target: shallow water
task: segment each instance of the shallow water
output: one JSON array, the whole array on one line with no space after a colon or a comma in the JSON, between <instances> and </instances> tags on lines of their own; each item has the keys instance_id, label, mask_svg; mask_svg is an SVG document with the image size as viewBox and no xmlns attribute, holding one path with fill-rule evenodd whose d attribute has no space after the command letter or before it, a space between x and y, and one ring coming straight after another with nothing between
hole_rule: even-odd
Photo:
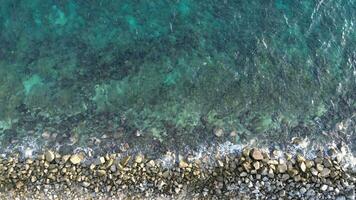
<instances>
[{"instance_id":1,"label":"shallow water","mask_svg":"<svg viewBox=\"0 0 356 200\"><path fill-rule=\"evenodd\" d=\"M294 137L305 139L312 148L331 143L349 145L352 152L356 152L356 33L355 29L356 5L354 0L318 1L240 1L220 0L134 1L130 0L89 2L85 1L24 1L2 0L0 10L0 134L1 152L30 149L35 151L45 147L56 147L58 151L68 152L86 147L97 152L135 150L159 154L168 150L187 151L206 145L228 142L239 145L277 146L283 148Z\"/></svg>"}]
</instances>

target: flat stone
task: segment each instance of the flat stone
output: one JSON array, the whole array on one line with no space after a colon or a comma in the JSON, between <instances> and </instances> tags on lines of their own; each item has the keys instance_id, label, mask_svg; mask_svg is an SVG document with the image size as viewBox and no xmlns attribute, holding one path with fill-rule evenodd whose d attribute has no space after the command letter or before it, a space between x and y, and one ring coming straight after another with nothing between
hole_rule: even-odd
<instances>
[{"instance_id":1,"label":"flat stone","mask_svg":"<svg viewBox=\"0 0 356 200\"><path fill-rule=\"evenodd\" d=\"M83 159L83 156L79 154L73 154L70 158L70 162L75 165L80 163Z\"/></svg>"},{"instance_id":2,"label":"flat stone","mask_svg":"<svg viewBox=\"0 0 356 200\"><path fill-rule=\"evenodd\" d=\"M251 153L251 157L255 160L263 160L264 156L263 158L263 155L261 151L257 149L253 149Z\"/></svg>"},{"instance_id":3,"label":"flat stone","mask_svg":"<svg viewBox=\"0 0 356 200\"><path fill-rule=\"evenodd\" d=\"M53 152L49 150L46 150L44 156L45 154L45 159L47 162L51 162L55 159L55 155L54 152Z\"/></svg>"}]
</instances>

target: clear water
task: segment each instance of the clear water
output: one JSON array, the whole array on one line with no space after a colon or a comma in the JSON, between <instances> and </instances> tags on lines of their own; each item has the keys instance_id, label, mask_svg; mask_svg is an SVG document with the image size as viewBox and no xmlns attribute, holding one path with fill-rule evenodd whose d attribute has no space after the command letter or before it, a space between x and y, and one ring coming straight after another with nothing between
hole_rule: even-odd
<instances>
[{"instance_id":1,"label":"clear water","mask_svg":"<svg viewBox=\"0 0 356 200\"><path fill-rule=\"evenodd\" d=\"M300 1L282 0L248 1L214 0L139 1L135 0L105 1L41 1L1 0L0 15L0 140L2 153L15 148L40 148L49 146L68 152L80 147L88 147L98 152L131 149L148 151L158 154L167 150L185 150L227 141L236 144L275 145L284 147L293 137L307 138L316 146L332 142L348 144L355 153L356 145L352 145L356 139L356 2L352 0L304 0Z\"/></svg>"}]
</instances>

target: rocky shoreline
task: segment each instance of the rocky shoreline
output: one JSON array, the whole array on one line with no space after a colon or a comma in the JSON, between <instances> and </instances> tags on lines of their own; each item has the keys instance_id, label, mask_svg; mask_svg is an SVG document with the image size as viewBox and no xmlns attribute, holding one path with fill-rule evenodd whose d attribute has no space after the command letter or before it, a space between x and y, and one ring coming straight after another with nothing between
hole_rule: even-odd
<instances>
[{"instance_id":1,"label":"rocky shoreline","mask_svg":"<svg viewBox=\"0 0 356 200\"><path fill-rule=\"evenodd\" d=\"M37 157L29 158L23 158L19 154L9 155L0 160L0 199L7 199L340 199L355 199L355 173L351 171L342 164L343 157L338 155L337 149L320 150L311 160L300 154L292 154L275 150L268 150L246 147L241 152L223 155L218 154L202 156L198 159L189 156L185 157L168 152L163 159L150 159L142 154L131 155L109 154L94 158L86 155L82 152L67 155L63 155L51 150L46 150Z\"/></svg>"}]
</instances>

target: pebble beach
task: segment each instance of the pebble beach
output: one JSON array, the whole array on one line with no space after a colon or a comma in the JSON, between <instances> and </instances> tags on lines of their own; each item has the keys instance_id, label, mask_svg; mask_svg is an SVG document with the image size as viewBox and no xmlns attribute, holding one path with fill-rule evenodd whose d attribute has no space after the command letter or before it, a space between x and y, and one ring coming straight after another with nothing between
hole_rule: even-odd
<instances>
[{"instance_id":1,"label":"pebble beach","mask_svg":"<svg viewBox=\"0 0 356 200\"><path fill-rule=\"evenodd\" d=\"M343 163L345 158L339 155L337 149L319 150L315 158L309 159L299 154L294 155L276 150L267 151L263 149L244 147L240 153L222 155L216 154L212 157L207 155L197 159L181 156L177 159L171 152L167 152L163 159L149 159L143 154L132 155L108 154L97 157L88 157L83 153L63 155L51 150L45 150L40 156L25 159L16 154L0 160L0 199L335 199L339 200L355 199L355 172L349 167ZM166 164L171 161L171 165Z\"/></svg>"}]
</instances>

